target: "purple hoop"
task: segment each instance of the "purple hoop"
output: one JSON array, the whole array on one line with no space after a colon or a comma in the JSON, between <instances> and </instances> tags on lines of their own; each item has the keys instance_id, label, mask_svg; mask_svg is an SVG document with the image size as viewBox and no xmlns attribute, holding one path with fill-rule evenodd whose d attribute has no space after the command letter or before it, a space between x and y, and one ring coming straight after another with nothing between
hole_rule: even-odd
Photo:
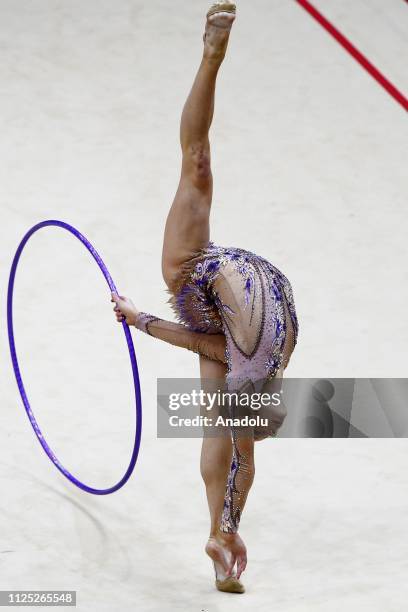
<instances>
[{"instance_id":1,"label":"purple hoop","mask_svg":"<svg viewBox=\"0 0 408 612\"><path fill-rule=\"evenodd\" d=\"M24 247L31 236L41 228L49 226L54 226L62 228L68 231L80 240L91 254L97 263L103 274L111 291L117 293L116 287L107 268L99 255L92 245L80 232L70 225L64 222L56 220L46 220L34 226L26 233L19 246L14 257L9 278L7 302L8 335L12 361L17 383L28 417L36 435L44 450L48 456L61 473L75 485L86 492L98 495L110 494L120 489L130 477L135 467L140 447L142 426L142 406L140 384L137 362L131 334L128 326L125 321L122 324L128 347L132 369L135 393L136 413L136 428L134 445L130 462L125 474L117 484L107 489L97 489L88 486L77 479L61 464L44 438L30 406L21 376L15 345L13 325L13 294L16 271L19 260Z\"/></svg>"}]
</instances>

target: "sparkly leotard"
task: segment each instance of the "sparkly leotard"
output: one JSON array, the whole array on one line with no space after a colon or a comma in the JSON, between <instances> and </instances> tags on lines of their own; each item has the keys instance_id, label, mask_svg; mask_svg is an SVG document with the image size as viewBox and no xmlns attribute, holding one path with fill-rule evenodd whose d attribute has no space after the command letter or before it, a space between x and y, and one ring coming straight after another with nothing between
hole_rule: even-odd
<instances>
[{"instance_id":1,"label":"sparkly leotard","mask_svg":"<svg viewBox=\"0 0 408 612\"><path fill-rule=\"evenodd\" d=\"M170 302L181 324L167 322L146 313L139 313L136 326L149 334L227 364L226 384L229 391L238 391L250 383L254 391L260 391L267 380L280 376L287 365L298 338L298 324L292 288L284 274L264 258L242 249L221 247L210 241L206 247L196 252L182 267L176 284L172 288ZM245 458L239 450L239 445L232 429L233 445L233 456L227 484L221 530L234 533L238 530L240 515L240 493L245 487ZM283 420L276 419L268 435L275 436ZM225 341L218 343L213 340L225 337Z\"/></svg>"},{"instance_id":2,"label":"sparkly leotard","mask_svg":"<svg viewBox=\"0 0 408 612\"><path fill-rule=\"evenodd\" d=\"M170 301L180 321L196 332L215 333L223 332L226 337L226 359L228 366L228 388L234 390L248 379L256 384L275 376L289 358L297 339L298 325L292 289L288 279L274 266L264 258L239 248L225 248L211 242L184 266L174 296Z\"/></svg>"}]
</instances>

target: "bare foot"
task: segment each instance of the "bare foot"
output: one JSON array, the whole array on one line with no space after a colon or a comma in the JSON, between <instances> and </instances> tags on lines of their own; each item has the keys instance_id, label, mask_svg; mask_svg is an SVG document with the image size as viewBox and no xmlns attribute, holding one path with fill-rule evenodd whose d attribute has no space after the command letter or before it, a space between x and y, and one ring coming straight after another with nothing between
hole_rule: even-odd
<instances>
[{"instance_id":1,"label":"bare foot","mask_svg":"<svg viewBox=\"0 0 408 612\"><path fill-rule=\"evenodd\" d=\"M229 37L232 25L235 19L235 13L221 11L207 17L206 29L203 37L204 43L204 57L211 60L220 61L224 58L228 44Z\"/></svg>"},{"instance_id":2,"label":"bare foot","mask_svg":"<svg viewBox=\"0 0 408 612\"><path fill-rule=\"evenodd\" d=\"M214 563L217 579L223 580L232 575L232 554L227 550L225 550L221 542L216 537L210 536L205 548L207 555L211 558Z\"/></svg>"},{"instance_id":3,"label":"bare foot","mask_svg":"<svg viewBox=\"0 0 408 612\"><path fill-rule=\"evenodd\" d=\"M215 565L218 579L222 580L230 576L234 576L239 579L247 564L247 553L245 544L239 535L220 532L218 536L210 536L205 549L207 554L213 561ZM236 573L234 570L236 564L237 566Z\"/></svg>"}]
</instances>

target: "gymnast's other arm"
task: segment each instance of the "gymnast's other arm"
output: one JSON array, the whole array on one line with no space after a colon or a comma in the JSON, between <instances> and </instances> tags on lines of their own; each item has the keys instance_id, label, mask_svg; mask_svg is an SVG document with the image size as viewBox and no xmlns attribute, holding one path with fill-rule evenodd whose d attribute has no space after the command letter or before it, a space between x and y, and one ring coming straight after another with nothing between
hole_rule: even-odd
<instances>
[{"instance_id":1,"label":"gymnast's other arm","mask_svg":"<svg viewBox=\"0 0 408 612\"><path fill-rule=\"evenodd\" d=\"M134 326L138 329L148 334L161 340L176 346L182 347L215 361L226 363L225 348L226 343L224 334L210 334L191 331L189 328L181 324L163 320L159 318L137 310L132 301L128 298L112 293L112 297L111 301L115 303L114 309L116 316L116 320L120 323L124 321L130 326Z\"/></svg>"}]
</instances>

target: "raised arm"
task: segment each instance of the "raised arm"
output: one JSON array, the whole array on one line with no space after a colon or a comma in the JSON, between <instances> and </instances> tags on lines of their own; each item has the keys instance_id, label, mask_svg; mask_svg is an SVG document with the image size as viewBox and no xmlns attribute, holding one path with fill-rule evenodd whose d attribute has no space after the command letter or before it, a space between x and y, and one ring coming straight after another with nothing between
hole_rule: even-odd
<instances>
[{"instance_id":1,"label":"raised arm","mask_svg":"<svg viewBox=\"0 0 408 612\"><path fill-rule=\"evenodd\" d=\"M225 348L225 336L222 334L213 334L201 333L192 331L184 325L164 320L150 314L138 311L130 299L112 293L112 300L115 304L114 310L116 314L116 318L119 323L125 320L129 325L133 326L149 335L173 345L189 350L213 360L226 363Z\"/></svg>"}]
</instances>

